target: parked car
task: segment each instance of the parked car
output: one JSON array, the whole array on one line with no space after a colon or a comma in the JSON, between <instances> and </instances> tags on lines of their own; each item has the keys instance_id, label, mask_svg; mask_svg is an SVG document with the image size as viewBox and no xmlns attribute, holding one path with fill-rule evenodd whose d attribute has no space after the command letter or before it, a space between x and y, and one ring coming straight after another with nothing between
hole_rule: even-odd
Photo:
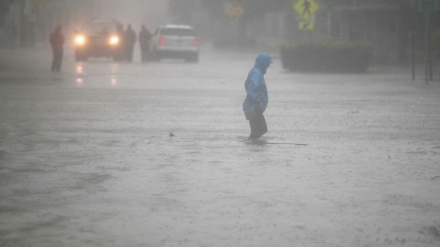
<instances>
[{"instance_id":1,"label":"parked car","mask_svg":"<svg viewBox=\"0 0 440 247\"><path fill-rule=\"evenodd\" d=\"M117 26L117 22L113 21L99 20L92 20L87 22L82 25L81 29L76 31L74 37L75 61L84 61L91 57L110 57L117 60L120 55L122 51L122 38L120 33L118 33Z\"/></svg>"},{"instance_id":2,"label":"parked car","mask_svg":"<svg viewBox=\"0 0 440 247\"><path fill-rule=\"evenodd\" d=\"M157 28L153 34L151 51L152 55L155 60L159 60L168 58L171 59L184 59L189 62L199 62L199 40L197 36L193 27L186 25L165 25Z\"/></svg>"}]
</instances>

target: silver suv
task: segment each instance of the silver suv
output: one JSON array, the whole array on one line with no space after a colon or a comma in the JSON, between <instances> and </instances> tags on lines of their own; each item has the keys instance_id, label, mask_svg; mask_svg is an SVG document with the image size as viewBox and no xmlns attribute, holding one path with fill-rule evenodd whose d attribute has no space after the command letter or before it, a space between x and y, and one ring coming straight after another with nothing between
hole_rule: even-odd
<instances>
[{"instance_id":1,"label":"silver suv","mask_svg":"<svg viewBox=\"0 0 440 247\"><path fill-rule=\"evenodd\" d=\"M152 50L152 55L155 60L159 60L168 58L177 59L184 59L189 62L199 62L199 40L197 36L193 27L186 25L164 25L156 29L153 35Z\"/></svg>"}]
</instances>

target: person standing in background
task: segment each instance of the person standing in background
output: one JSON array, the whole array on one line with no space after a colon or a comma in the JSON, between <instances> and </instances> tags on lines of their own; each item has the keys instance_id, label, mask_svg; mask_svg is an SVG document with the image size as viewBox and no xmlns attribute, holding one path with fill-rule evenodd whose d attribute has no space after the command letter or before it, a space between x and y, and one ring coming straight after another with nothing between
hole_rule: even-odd
<instances>
[{"instance_id":1,"label":"person standing in background","mask_svg":"<svg viewBox=\"0 0 440 247\"><path fill-rule=\"evenodd\" d=\"M62 27L61 25L57 25L54 31L51 33L50 38L51 48L52 46L53 57L51 69L51 71L56 72L57 72L61 71L61 67L63 58L63 47L65 40L64 36L62 32Z\"/></svg>"},{"instance_id":2,"label":"person standing in background","mask_svg":"<svg viewBox=\"0 0 440 247\"><path fill-rule=\"evenodd\" d=\"M130 24L129 24L124 34L125 50L125 57L127 62L132 62L133 60L134 45L136 41L136 34L132 28Z\"/></svg>"},{"instance_id":3,"label":"person standing in background","mask_svg":"<svg viewBox=\"0 0 440 247\"><path fill-rule=\"evenodd\" d=\"M120 41L120 46L117 51L115 55L115 60L118 61L123 61L125 58L125 51L124 28L122 24L121 23L117 23L116 26L116 31L119 37Z\"/></svg>"},{"instance_id":4,"label":"person standing in background","mask_svg":"<svg viewBox=\"0 0 440 247\"><path fill-rule=\"evenodd\" d=\"M141 32L140 30L139 37L139 41L141 53L141 56L142 62L147 62L149 58L148 58L150 46L151 39L152 35L150 31L144 26L146 25L142 25Z\"/></svg>"}]
</instances>

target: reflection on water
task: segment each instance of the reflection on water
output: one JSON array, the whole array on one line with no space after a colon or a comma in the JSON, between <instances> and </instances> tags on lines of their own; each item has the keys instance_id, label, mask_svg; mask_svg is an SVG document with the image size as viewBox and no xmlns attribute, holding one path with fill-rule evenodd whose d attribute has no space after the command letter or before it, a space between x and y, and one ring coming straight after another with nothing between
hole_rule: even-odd
<instances>
[{"instance_id":1,"label":"reflection on water","mask_svg":"<svg viewBox=\"0 0 440 247\"><path fill-rule=\"evenodd\" d=\"M83 68L83 64L81 63L77 63L75 68L76 70L76 85L80 87L83 86L84 82L82 78L84 74Z\"/></svg>"},{"instance_id":2,"label":"reflection on water","mask_svg":"<svg viewBox=\"0 0 440 247\"><path fill-rule=\"evenodd\" d=\"M80 63L78 65L77 63L76 69L76 73L80 75L84 74L83 73L83 65L84 64Z\"/></svg>"},{"instance_id":3,"label":"reflection on water","mask_svg":"<svg viewBox=\"0 0 440 247\"><path fill-rule=\"evenodd\" d=\"M93 77L97 75L102 75L100 74L105 73L101 70L110 71L110 78L107 78L104 82L108 87L108 80L110 80L110 86L114 87L118 85L118 81L117 76L121 68L120 64L118 63L99 63L97 68L92 71L88 71L88 69L89 63L77 62L75 65L75 81L77 86L83 86L85 83L85 79L88 77ZM94 81L92 82L96 83L98 82ZM104 74L108 74L108 71L107 73ZM89 84L89 79L88 82Z\"/></svg>"},{"instance_id":4,"label":"reflection on water","mask_svg":"<svg viewBox=\"0 0 440 247\"><path fill-rule=\"evenodd\" d=\"M118 63L112 63L111 66L111 74L113 75L118 73L120 68L120 64Z\"/></svg>"},{"instance_id":5,"label":"reflection on water","mask_svg":"<svg viewBox=\"0 0 440 247\"><path fill-rule=\"evenodd\" d=\"M84 81L83 80L82 78L77 78L76 81L77 86L83 86Z\"/></svg>"},{"instance_id":6,"label":"reflection on water","mask_svg":"<svg viewBox=\"0 0 440 247\"><path fill-rule=\"evenodd\" d=\"M112 76L111 81L111 85L114 86L112 87L117 86L117 82L118 82L116 78L116 76L118 73L120 68L120 64L118 63L111 63L110 69L111 67L111 74Z\"/></svg>"}]
</instances>

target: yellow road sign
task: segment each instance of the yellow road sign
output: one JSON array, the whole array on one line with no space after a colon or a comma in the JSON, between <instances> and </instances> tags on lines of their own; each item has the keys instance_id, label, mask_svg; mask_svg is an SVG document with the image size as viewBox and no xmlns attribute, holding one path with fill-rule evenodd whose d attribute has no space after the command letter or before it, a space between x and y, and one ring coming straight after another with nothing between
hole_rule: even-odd
<instances>
[{"instance_id":1,"label":"yellow road sign","mask_svg":"<svg viewBox=\"0 0 440 247\"><path fill-rule=\"evenodd\" d=\"M313 30L315 27L315 22L313 20L309 19L304 19L300 21L299 22L299 29L302 30Z\"/></svg>"},{"instance_id":2,"label":"yellow road sign","mask_svg":"<svg viewBox=\"0 0 440 247\"><path fill-rule=\"evenodd\" d=\"M308 19L319 9L319 5L314 1L316 0L300 0L295 3L294 1L293 3L293 7L295 11L301 15L304 19Z\"/></svg>"},{"instance_id":3,"label":"yellow road sign","mask_svg":"<svg viewBox=\"0 0 440 247\"><path fill-rule=\"evenodd\" d=\"M231 17L241 17L244 13L244 8L238 3L232 2L234 3L228 3L225 7L225 14Z\"/></svg>"}]
</instances>

